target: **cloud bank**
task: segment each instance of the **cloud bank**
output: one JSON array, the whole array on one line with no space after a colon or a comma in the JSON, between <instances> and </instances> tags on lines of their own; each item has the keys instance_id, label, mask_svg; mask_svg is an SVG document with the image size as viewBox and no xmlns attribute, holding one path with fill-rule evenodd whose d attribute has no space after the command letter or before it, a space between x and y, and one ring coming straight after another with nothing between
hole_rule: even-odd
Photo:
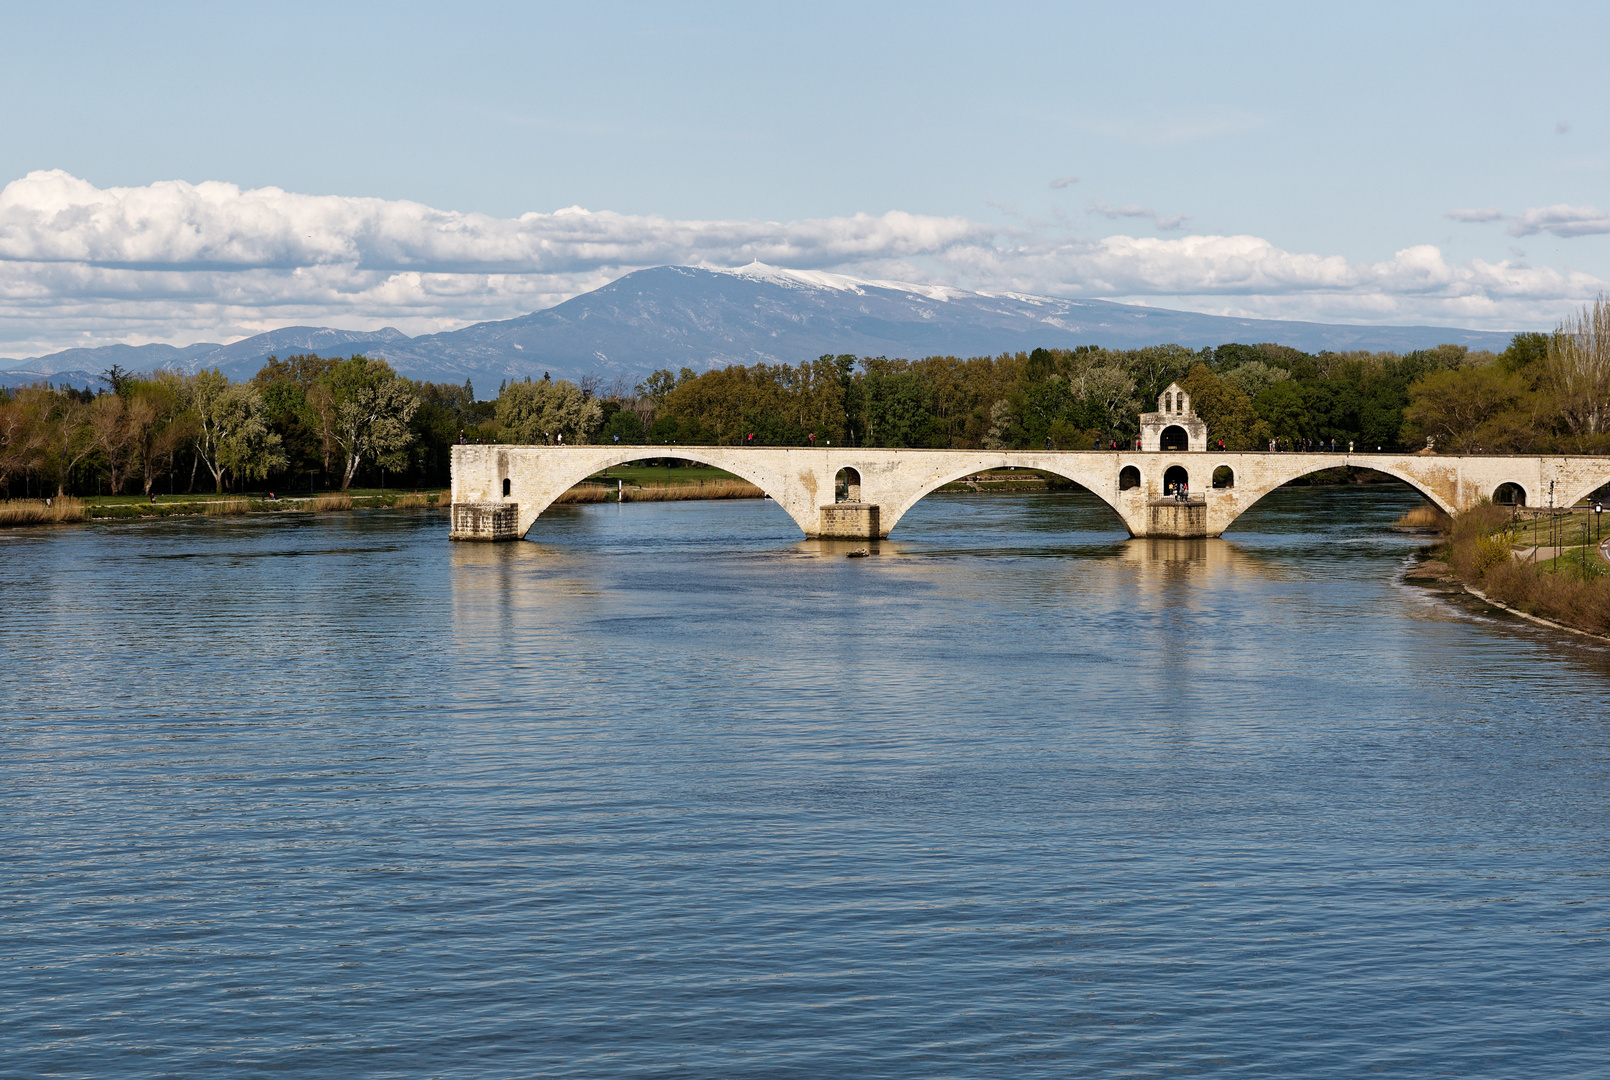
<instances>
[{"instance_id":1,"label":"cloud bank","mask_svg":"<svg viewBox=\"0 0 1610 1080\"><path fill-rule=\"evenodd\" d=\"M1496 208L1458 209L1447 212L1445 217L1465 223L1481 223L1497 221L1510 221L1509 235L1521 237L1547 232L1559 238L1569 238L1610 233L1610 214L1591 206L1573 206L1564 203L1545 207L1528 209L1518 215L1509 215Z\"/></svg>"},{"instance_id":2,"label":"cloud bank","mask_svg":"<svg viewBox=\"0 0 1610 1080\"><path fill-rule=\"evenodd\" d=\"M1353 263L1340 256L1289 252L1254 236L1068 238L951 217L892 212L784 222L691 220L569 209L505 219L436 209L418 203L168 181L142 187L104 189L60 171L40 171L0 189L0 351L11 356L113 342L230 340L280 326L306 323L368 330L390 324L415 335L544 308L639 268L664 264L735 266L753 262L986 290L1104 297L1227 314L1336 321L1425 322L1488 328L1553 325L1565 309L1607 287L1595 277L1508 262L1449 265L1435 246L1409 247L1383 263ZM1591 208L1554 207L1516 220L1530 229L1592 228ZM1161 230L1181 224L1138 207L1100 207L1109 218L1146 216Z\"/></svg>"}]
</instances>

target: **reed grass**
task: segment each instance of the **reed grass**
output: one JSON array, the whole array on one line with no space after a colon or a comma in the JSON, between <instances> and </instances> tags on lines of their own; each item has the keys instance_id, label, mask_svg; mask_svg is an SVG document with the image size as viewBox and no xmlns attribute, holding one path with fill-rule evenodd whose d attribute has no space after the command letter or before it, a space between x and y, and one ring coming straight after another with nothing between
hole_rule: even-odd
<instances>
[{"instance_id":1,"label":"reed grass","mask_svg":"<svg viewBox=\"0 0 1610 1080\"><path fill-rule=\"evenodd\" d=\"M766 493L757 486L743 481L713 480L696 483L630 487L624 488L624 501L633 502L682 501L749 498L762 498ZM554 500L556 504L600 503L611 500L621 488L589 483L577 484Z\"/></svg>"},{"instance_id":2,"label":"reed grass","mask_svg":"<svg viewBox=\"0 0 1610 1080\"><path fill-rule=\"evenodd\" d=\"M345 492L326 492L315 497L312 504L312 510L321 512L326 511L349 510L353 507L353 500L351 495Z\"/></svg>"},{"instance_id":3,"label":"reed grass","mask_svg":"<svg viewBox=\"0 0 1610 1080\"><path fill-rule=\"evenodd\" d=\"M399 508L420 508L428 505L427 495L414 493L412 494L405 494L397 497L395 506Z\"/></svg>"},{"instance_id":4,"label":"reed grass","mask_svg":"<svg viewBox=\"0 0 1610 1080\"><path fill-rule=\"evenodd\" d=\"M251 501L245 498L232 497L208 501L205 506L205 514L215 516L234 516L243 515L249 512L251 508Z\"/></svg>"},{"instance_id":5,"label":"reed grass","mask_svg":"<svg viewBox=\"0 0 1610 1080\"><path fill-rule=\"evenodd\" d=\"M1394 528L1418 531L1445 531L1450 521L1449 516L1439 508L1429 503L1425 503L1410 510L1394 522Z\"/></svg>"},{"instance_id":6,"label":"reed grass","mask_svg":"<svg viewBox=\"0 0 1610 1080\"><path fill-rule=\"evenodd\" d=\"M36 500L28 499L0 502L0 526L12 525L56 524L71 521L84 520L85 508L82 500L69 496L48 500L40 499Z\"/></svg>"},{"instance_id":7,"label":"reed grass","mask_svg":"<svg viewBox=\"0 0 1610 1080\"><path fill-rule=\"evenodd\" d=\"M596 484L579 484L563 493L554 500L555 504L600 503L606 501L611 489Z\"/></svg>"},{"instance_id":8,"label":"reed grass","mask_svg":"<svg viewBox=\"0 0 1610 1080\"><path fill-rule=\"evenodd\" d=\"M670 485L627 489L626 500L637 502L756 498L764 498L765 492L759 487L744 481L717 480L696 484Z\"/></svg>"}]
</instances>

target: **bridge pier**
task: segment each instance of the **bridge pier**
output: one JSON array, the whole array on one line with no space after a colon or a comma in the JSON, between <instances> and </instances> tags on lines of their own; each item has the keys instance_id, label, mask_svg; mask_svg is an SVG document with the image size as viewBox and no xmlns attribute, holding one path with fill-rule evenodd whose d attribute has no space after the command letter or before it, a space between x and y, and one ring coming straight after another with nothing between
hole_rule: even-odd
<instances>
[{"instance_id":1,"label":"bridge pier","mask_svg":"<svg viewBox=\"0 0 1610 1080\"><path fill-rule=\"evenodd\" d=\"M884 535L880 530L880 509L878 505L859 502L844 502L820 506L820 528L817 536L824 538L876 539Z\"/></svg>"},{"instance_id":2,"label":"bridge pier","mask_svg":"<svg viewBox=\"0 0 1610 1080\"><path fill-rule=\"evenodd\" d=\"M451 524L450 539L457 540L491 542L520 540L522 535L517 531L518 505L513 503L477 502L473 503L455 503L451 505Z\"/></svg>"},{"instance_id":3,"label":"bridge pier","mask_svg":"<svg viewBox=\"0 0 1610 1080\"><path fill-rule=\"evenodd\" d=\"M1200 496L1192 496L1184 501L1169 497L1149 499L1146 506L1146 517L1143 531L1130 527L1131 535L1150 538L1204 538L1218 533L1210 534L1207 499Z\"/></svg>"}]
</instances>

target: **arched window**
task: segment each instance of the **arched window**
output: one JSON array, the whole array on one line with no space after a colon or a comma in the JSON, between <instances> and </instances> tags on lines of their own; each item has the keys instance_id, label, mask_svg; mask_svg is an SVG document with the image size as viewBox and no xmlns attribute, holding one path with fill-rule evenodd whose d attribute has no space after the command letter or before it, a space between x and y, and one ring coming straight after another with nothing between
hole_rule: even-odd
<instances>
[{"instance_id":1,"label":"arched window","mask_svg":"<svg viewBox=\"0 0 1610 1080\"><path fill-rule=\"evenodd\" d=\"M1120 491L1138 488L1141 484L1141 474L1136 466L1126 466L1120 471L1119 482Z\"/></svg>"},{"instance_id":2,"label":"arched window","mask_svg":"<svg viewBox=\"0 0 1610 1080\"><path fill-rule=\"evenodd\" d=\"M1164 492L1168 495L1176 494L1180 487L1184 485L1188 488L1189 479L1186 469L1181 466L1175 465L1166 470L1164 477Z\"/></svg>"},{"instance_id":3,"label":"arched window","mask_svg":"<svg viewBox=\"0 0 1610 1080\"><path fill-rule=\"evenodd\" d=\"M1173 409L1173 397L1171 393L1165 393L1163 396L1163 411L1165 414L1172 413Z\"/></svg>"},{"instance_id":4,"label":"arched window","mask_svg":"<svg viewBox=\"0 0 1610 1080\"><path fill-rule=\"evenodd\" d=\"M1231 467L1221 465L1216 468L1212 475L1212 488L1234 488L1234 476Z\"/></svg>"},{"instance_id":5,"label":"arched window","mask_svg":"<svg viewBox=\"0 0 1610 1080\"><path fill-rule=\"evenodd\" d=\"M502 482L502 495L506 498L511 495L511 479L505 478Z\"/></svg>"},{"instance_id":6,"label":"arched window","mask_svg":"<svg viewBox=\"0 0 1610 1080\"><path fill-rule=\"evenodd\" d=\"M861 503L862 499L861 490L861 476L858 470L847 467L839 470L835 477L835 502Z\"/></svg>"},{"instance_id":7,"label":"arched window","mask_svg":"<svg viewBox=\"0 0 1610 1080\"><path fill-rule=\"evenodd\" d=\"M1188 401L1187 395L1182 392L1176 396L1176 414L1182 415L1186 413Z\"/></svg>"},{"instance_id":8,"label":"arched window","mask_svg":"<svg viewBox=\"0 0 1610 1080\"><path fill-rule=\"evenodd\" d=\"M1493 502L1504 505L1526 506L1526 494L1524 488L1519 484L1508 482L1498 486L1493 495Z\"/></svg>"},{"instance_id":9,"label":"arched window","mask_svg":"<svg viewBox=\"0 0 1610 1080\"><path fill-rule=\"evenodd\" d=\"M1159 449L1165 451L1183 451L1188 449L1188 436L1186 430L1178 425L1171 425L1163 430L1160 436Z\"/></svg>"}]
</instances>

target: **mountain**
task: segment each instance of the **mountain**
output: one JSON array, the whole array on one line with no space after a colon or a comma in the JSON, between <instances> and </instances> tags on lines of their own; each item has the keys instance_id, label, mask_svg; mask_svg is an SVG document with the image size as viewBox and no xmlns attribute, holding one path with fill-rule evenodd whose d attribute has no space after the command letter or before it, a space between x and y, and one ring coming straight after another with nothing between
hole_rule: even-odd
<instances>
[{"instance_id":1,"label":"mountain","mask_svg":"<svg viewBox=\"0 0 1610 1080\"><path fill-rule=\"evenodd\" d=\"M867 280L753 264L735 271L671 266L642 270L544 311L413 339L392 328L364 333L312 327L285 328L224 345L118 347L73 350L28 360L0 360L0 382L91 380L115 362L134 371L166 366L188 370L217 367L237 379L251 376L267 356L309 352L332 356L361 352L383 357L410 377L456 383L472 378L484 395L501 380L550 373L574 379L585 373L635 380L655 368L704 370L733 363L800 362L826 353L915 357L942 354L965 356L1091 344L1123 349L1171 342L1195 348L1232 342L1276 342L1308 351L1357 349L1403 351L1450 343L1502 351L1511 334L1436 327L1346 325L1232 318L1110 302L1012 294L984 294L943 287Z\"/></svg>"}]
</instances>

